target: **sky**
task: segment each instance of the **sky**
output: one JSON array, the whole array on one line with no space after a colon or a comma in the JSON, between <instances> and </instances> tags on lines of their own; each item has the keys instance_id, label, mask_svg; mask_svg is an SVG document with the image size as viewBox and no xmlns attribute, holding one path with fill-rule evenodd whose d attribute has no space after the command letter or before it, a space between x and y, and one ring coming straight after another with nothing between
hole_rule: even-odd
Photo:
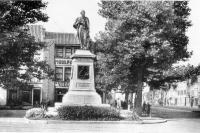
<instances>
[{"instance_id":1,"label":"sky","mask_svg":"<svg viewBox=\"0 0 200 133\"><path fill-rule=\"evenodd\" d=\"M86 14L90 21L90 35L92 39L96 36L95 35L99 33L99 31L104 31L104 28L106 21L103 17L98 14L99 7L98 4L99 0L44 0L48 2L47 8L43 11L47 13L49 17L49 21L45 23L37 23L43 25L46 30L46 31L57 32L76 33L76 31L73 27L73 23L74 23L76 18L80 16L80 12L81 10L85 10ZM199 9L200 1L198 0L190 0L189 2L189 6L191 9L191 14L189 18L192 22L192 26L188 29L187 34L189 38L189 42L188 49L189 51L193 51L193 55L192 56L187 62L183 63L178 63L181 65L185 65L189 63L196 66L196 65L200 64L200 38L200 7Z\"/></svg>"}]
</instances>

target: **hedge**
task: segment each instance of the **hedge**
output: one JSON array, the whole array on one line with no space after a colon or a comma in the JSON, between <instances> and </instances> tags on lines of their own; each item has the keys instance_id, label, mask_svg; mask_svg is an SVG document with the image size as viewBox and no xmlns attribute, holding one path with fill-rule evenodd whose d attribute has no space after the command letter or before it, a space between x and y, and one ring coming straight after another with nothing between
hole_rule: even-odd
<instances>
[{"instance_id":1,"label":"hedge","mask_svg":"<svg viewBox=\"0 0 200 133\"><path fill-rule=\"evenodd\" d=\"M116 109L108 107L104 107L90 106L63 106L59 108L58 109L58 115L60 119L65 120L119 120L123 119L120 115L120 114Z\"/></svg>"}]
</instances>

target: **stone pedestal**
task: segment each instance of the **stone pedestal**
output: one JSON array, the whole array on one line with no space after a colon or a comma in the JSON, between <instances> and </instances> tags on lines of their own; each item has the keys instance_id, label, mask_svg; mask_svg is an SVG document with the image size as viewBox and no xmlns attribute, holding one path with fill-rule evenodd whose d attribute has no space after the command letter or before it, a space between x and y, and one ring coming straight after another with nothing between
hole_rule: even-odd
<instances>
[{"instance_id":1,"label":"stone pedestal","mask_svg":"<svg viewBox=\"0 0 200 133\"><path fill-rule=\"evenodd\" d=\"M102 105L101 98L95 89L94 78L94 59L97 57L89 51L87 50L77 50L72 56L72 66L70 84L68 92L64 95L62 101L62 105L79 105L84 106L82 105L100 106Z\"/></svg>"}]
</instances>

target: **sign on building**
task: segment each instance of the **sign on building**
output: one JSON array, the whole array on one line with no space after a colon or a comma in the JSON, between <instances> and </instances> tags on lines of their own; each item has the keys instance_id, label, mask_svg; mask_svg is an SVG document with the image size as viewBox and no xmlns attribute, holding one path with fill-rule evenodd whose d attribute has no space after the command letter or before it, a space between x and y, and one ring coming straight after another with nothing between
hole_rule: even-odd
<instances>
[{"instance_id":1,"label":"sign on building","mask_svg":"<svg viewBox=\"0 0 200 133\"><path fill-rule=\"evenodd\" d=\"M72 60L70 59L55 59L55 65L71 65L72 64Z\"/></svg>"},{"instance_id":2,"label":"sign on building","mask_svg":"<svg viewBox=\"0 0 200 133\"><path fill-rule=\"evenodd\" d=\"M55 87L59 87L60 88L65 87L63 88L69 87L69 82L63 81L59 81L55 82Z\"/></svg>"}]
</instances>

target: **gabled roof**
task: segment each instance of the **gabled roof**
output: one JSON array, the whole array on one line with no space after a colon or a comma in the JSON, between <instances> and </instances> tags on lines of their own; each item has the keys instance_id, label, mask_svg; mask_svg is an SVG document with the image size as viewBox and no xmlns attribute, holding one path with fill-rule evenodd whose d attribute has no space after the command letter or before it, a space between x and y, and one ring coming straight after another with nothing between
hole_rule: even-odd
<instances>
[{"instance_id":1,"label":"gabled roof","mask_svg":"<svg viewBox=\"0 0 200 133\"><path fill-rule=\"evenodd\" d=\"M66 33L52 32L45 32L45 39L53 39L56 45L57 44L65 44L72 45L74 44L79 45L79 43L78 39L76 35L72 33Z\"/></svg>"}]
</instances>

